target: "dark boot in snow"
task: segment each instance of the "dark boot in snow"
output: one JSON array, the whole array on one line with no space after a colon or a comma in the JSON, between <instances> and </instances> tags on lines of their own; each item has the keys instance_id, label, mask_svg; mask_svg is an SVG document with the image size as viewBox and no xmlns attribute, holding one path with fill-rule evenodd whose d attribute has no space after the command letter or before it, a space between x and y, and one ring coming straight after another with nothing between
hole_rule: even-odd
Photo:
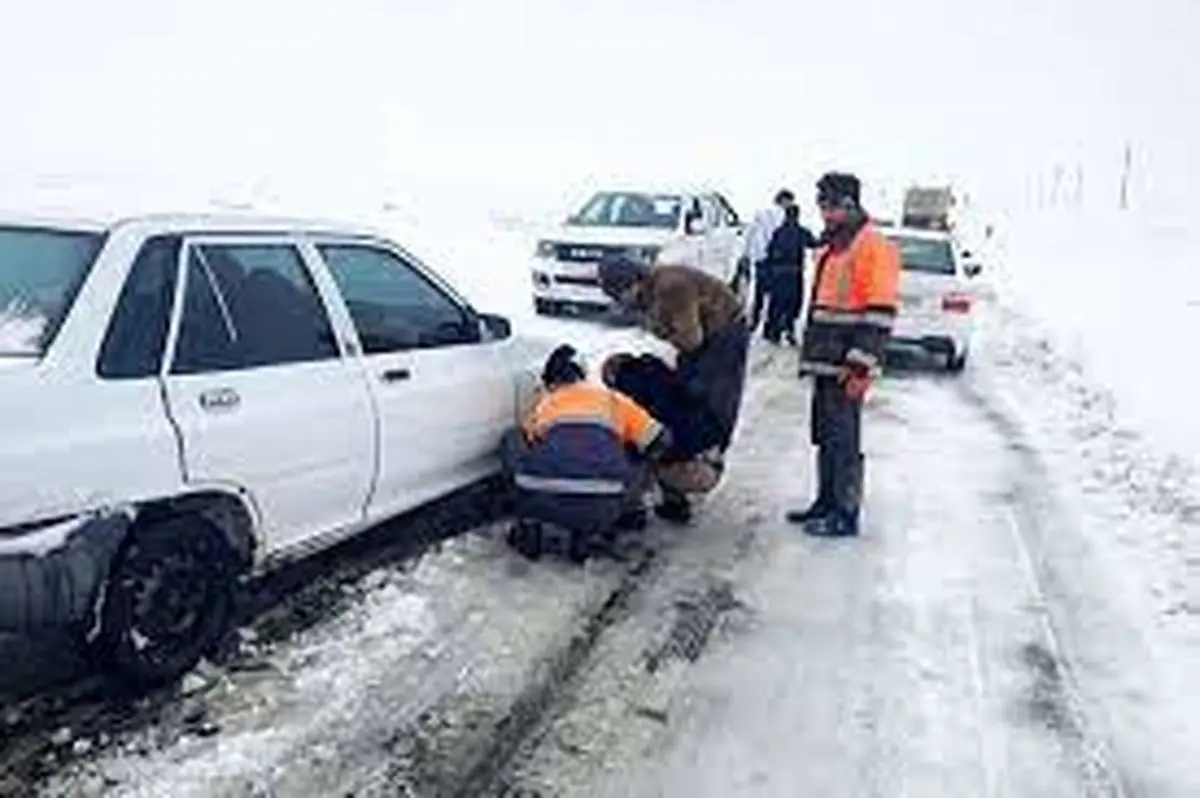
<instances>
[{"instance_id":1,"label":"dark boot in snow","mask_svg":"<svg viewBox=\"0 0 1200 798\"><path fill-rule=\"evenodd\" d=\"M655 512L658 517L671 523L685 525L692 521L692 510L690 502L685 494L672 492L664 492L661 502L655 508Z\"/></svg>"},{"instance_id":2,"label":"dark boot in snow","mask_svg":"<svg viewBox=\"0 0 1200 798\"><path fill-rule=\"evenodd\" d=\"M837 538L842 537L853 537L859 535L859 522L858 513L839 509L835 509L824 517L811 521L804 526L805 533L815 537Z\"/></svg>"},{"instance_id":3,"label":"dark boot in snow","mask_svg":"<svg viewBox=\"0 0 1200 798\"><path fill-rule=\"evenodd\" d=\"M648 526L649 520L647 511L643 506L625 511L615 522L615 530L620 531L642 531Z\"/></svg>"},{"instance_id":4,"label":"dark boot in snow","mask_svg":"<svg viewBox=\"0 0 1200 798\"><path fill-rule=\"evenodd\" d=\"M833 510L832 482L832 476L830 472L830 459L823 449L818 449L817 459L818 495L814 502L806 509L789 511L784 518L791 524L805 525L821 521Z\"/></svg>"},{"instance_id":5,"label":"dark boot in snow","mask_svg":"<svg viewBox=\"0 0 1200 798\"><path fill-rule=\"evenodd\" d=\"M541 557L543 549L542 525L538 522L525 519L519 519L511 526L507 535L507 544L524 557L532 561L537 561Z\"/></svg>"}]
</instances>

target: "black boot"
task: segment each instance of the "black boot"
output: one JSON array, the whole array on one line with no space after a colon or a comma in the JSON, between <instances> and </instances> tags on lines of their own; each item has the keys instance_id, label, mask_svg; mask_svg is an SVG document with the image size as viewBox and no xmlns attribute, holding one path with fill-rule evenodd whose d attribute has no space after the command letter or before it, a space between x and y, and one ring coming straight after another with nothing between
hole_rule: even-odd
<instances>
[{"instance_id":1,"label":"black boot","mask_svg":"<svg viewBox=\"0 0 1200 798\"><path fill-rule=\"evenodd\" d=\"M840 475L841 479L830 493L831 499L829 508L824 516L805 525L805 532L816 537L853 537L858 535L860 513L863 491L864 467L864 457L860 452L856 459L852 458L846 472ZM831 477L839 476L830 471ZM835 467L831 461L830 468Z\"/></svg>"},{"instance_id":2,"label":"black boot","mask_svg":"<svg viewBox=\"0 0 1200 798\"><path fill-rule=\"evenodd\" d=\"M832 491L832 482L829 464L830 460L825 449L818 448L817 458L818 495L814 502L806 509L789 511L784 518L791 524L808 525L814 522L818 522L825 518L833 508Z\"/></svg>"},{"instance_id":3,"label":"black boot","mask_svg":"<svg viewBox=\"0 0 1200 798\"><path fill-rule=\"evenodd\" d=\"M542 524L529 519L517 519L511 527L506 537L508 545L528 560L537 561L541 557L543 550Z\"/></svg>"},{"instance_id":4,"label":"black boot","mask_svg":"<svg viewBox=\"0 0 1200 798\"><path fill-rule=\"evenodd\" d=\"M618 531L643 531L648 525L649 522L647 510L643 507L636 507L624 511L617 519L614 525L614 529Z\"/></svg>"},{"instance_id":5,"label":"black boot","mask_svg":"<svg viewBox=\"0 0 1200 798\"><path fill-rule=\"evenodd\" d=\"M805 525L805 532L811 536L832 538L857 536L859 531L859 514L856 510L852 511L841 508L835 508L822 518L819 522L815 521Z\"/></svg>"},{"instance_id":6,"label":"black boot","mask_svg":"<svg viewBox=\"0 0 1200 798\"><path fill-rule=\"evenodd\" d=\"M658 517L669 522L682 525L688 524L692 519L692 510L690 502L685 494L674 491L663 490L662 500L655 508L655 512Z\"/></svg>"}]
</instances>

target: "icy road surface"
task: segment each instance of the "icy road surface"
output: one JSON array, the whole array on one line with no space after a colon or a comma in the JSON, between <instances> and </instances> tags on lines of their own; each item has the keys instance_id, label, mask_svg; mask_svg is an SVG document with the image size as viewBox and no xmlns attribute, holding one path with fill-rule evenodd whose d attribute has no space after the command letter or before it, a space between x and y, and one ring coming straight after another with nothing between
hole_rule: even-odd
<instances>
[{"instance_id":1,"label":"icy road surface","mask_svg":"<svg viewBox=\"0 0 1200 798\"><path fill-rule=\"evenodd\" d=\"M986 355L960 380L913 372L885 381L871 401L866 442L869 463L866 535L851 541L812 541L779 521L782 511L810 495L806 387L794 378L794 352L756 350L746 409L727 480L690 529L650 532L658 556L573 568L552 560L530 565L505 551L498 528L463 536L413 565L378 570L350 588L356 600L338 614L263 654L259 668L220 675L152 727L118 739L62 769L41 791L54 796L376 796L437 795L649 796L1200 796L1200 731L1186 676L1197 672L1197 616L1186 602L1195 566L1171 540L1191 520L1176 509L1147 508L1140 492L1103 489L1125 455L1099 446L1071 393L1045 375L1063 370L1039 344L999 335L1020 326L1001 314ZM1073 458L1086 439L1096 460L1088 472Z\"/></svg>"}]
</instances>

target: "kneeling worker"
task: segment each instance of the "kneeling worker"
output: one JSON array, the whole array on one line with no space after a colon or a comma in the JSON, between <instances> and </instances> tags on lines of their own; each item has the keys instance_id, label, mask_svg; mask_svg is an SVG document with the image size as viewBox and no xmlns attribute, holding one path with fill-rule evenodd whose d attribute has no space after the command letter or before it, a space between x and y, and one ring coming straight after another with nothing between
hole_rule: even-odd
<instances>
[{"instance_id":1,"label":"kneeling worker","mask_svg":"<svg viewBox=\"0 0 1200 798\"><path fill-rule=\"evenodd\" d=\"M642 502L647 487L648 461L660 455L671 444L668 431L638 404L618 392L586 380L586 372L571 346L558 346L546 362L541 379L546 390L525 421L523 429L507 436L504 443L505 468L515 488L517 520L511 540L522 553L535 559L540 553L541 523L550 523L570 532L570 559L580 562L587 558L590 547L620 528L642 528L647 520Z\"/></svg>"}]
</instances>

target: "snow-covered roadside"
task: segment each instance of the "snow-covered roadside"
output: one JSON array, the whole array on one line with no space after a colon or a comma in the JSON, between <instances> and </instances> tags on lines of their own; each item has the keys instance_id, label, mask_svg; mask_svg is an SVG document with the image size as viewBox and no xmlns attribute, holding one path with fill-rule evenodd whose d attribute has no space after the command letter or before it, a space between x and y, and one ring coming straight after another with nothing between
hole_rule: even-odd
<instances>
[{"instance_id":1,"label":"snow-covered roadside","mask_svg":"<svg viewBox=\"0 0 1200 798\"><path fill-rule=\"evenodd\" d=\"M1081 686L1093 695L1121 755L1146 773L1181 773L1200 781L1190 759L1200 747L1200 697L1190 684L1200 667L1200 424L1195 417L1192 384L1177 357L1200 335L1200 283L1189 262L1200 249L1200 235L1170 220L1122 215L1099 218L1064 214L1014 220L996 256L1001 288L996 305L984 313L974 390L1013 426L1012 433L1036 454L1042 473L1071 528L1047 532L1045 543L1054 560L1043 564L1060 597L1061 623L1075 627L1069 641ZM1147 783L1148 794L1163 794Z\"/></svg>"}]
</instances>

